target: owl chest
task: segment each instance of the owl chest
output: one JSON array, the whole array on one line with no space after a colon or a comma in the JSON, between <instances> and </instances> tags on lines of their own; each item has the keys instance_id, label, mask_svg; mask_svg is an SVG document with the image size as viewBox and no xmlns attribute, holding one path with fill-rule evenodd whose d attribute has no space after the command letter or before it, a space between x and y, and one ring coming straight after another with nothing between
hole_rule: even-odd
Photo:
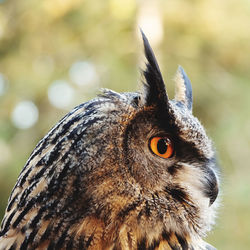
<instances>
[{"instance_id":1,"label":"owl chest","mask_svg":"<svg viewBox=\"0 0 250 250\"><path fill-rule=\"evenodd\" d=\"M82 235L81 239L84 239L84 245L89 249L148 249L181 249L192 249L190 243L189 237L184 237L175 233L166 231L161 224L154 224L154 228L149 224L150 218L146 223L145 221L140 224L136 220L132 221L133 215L131 218L125 221L121 224L119 220L115 221L111 224L104 226L103 222L94 218L86 218L81 227L77 231L76 235Z\"/></svg>"}]
</instances>

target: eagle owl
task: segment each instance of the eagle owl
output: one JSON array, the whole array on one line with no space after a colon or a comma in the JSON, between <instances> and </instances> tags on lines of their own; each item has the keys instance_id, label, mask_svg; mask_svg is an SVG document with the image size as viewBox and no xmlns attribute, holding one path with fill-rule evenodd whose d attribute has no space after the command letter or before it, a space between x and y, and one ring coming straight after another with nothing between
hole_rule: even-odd
<instances>
[{"instance_id":1,"label":"eagle owl","mask_svg":"<svg viewBox=\"0 0 250 250\"><path fill-rule=\"evenodd\" d=\"M9 198L0 233L0 249L176 249L215 249L202 239L210 229L214 219L214 213L218 191L218 175L215 154L212 144L200 122L192 114L192 92L191 83L183 69L179 67L176 76L176 94L173 100L169 99L165 89L165 85L156 59L147 39L143 33L142 34L147 62L144 72L143 91L133 93L118 93L105 89L100 96L78 106L59 121L37 145L21 172Z\"/></svg>"}]
</instances>

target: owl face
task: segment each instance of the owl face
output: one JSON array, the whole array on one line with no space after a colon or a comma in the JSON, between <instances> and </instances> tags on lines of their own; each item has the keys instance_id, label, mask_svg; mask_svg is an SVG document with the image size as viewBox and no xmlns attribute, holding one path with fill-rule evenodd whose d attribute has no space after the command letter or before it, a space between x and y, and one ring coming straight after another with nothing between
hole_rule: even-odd
<instances>
[{"instance_id":1,"label":"owl face","mask_svg":"<svg viewBox=\"0 0 250 250\"><path fill-rule=\"evenodd\" d=\"M189 221L188 226L204 234L210 227L213 215L214 203L218 193L218 189L215 157L211 142L206 135L204 130L199 122L185 106L175 101L169 101L166 111L158 110L157 106L150 108L143 106L129 123L124 134L123 148L125 167L140 186L146 198L151 204L152 213L160 219L168 210L172 212L171 218L166 218L166 225L175 224L176 229L183 227L183 221ZM187 230L187 227L180 230ZM197 229L202 227L202 231ZM195 221L193 217L195 213Z\"/></svg>"},{"instance_id":2,"label":"owl face","mask_svg":"<svg viewBox=\"0 0 250 250\"><path fill-rule=\"evenodd\" d=\"M106 99L111 97L116 104L114 113L118 112L121 126L114 138L122 138L118 145L121 147L120 164L122 171L126 173L121 180L129 186L133 186L128 190L134 190L142 196L148 207L144 209L155 218L155 226L158 221L163 221L164 227L171 231L171 226L181 233L191 231L198 232L202 236L208 231L213 223L218 191L218 177L216 159L212 144L200 122L192 115L192 90L190 81L183 69L179 67L176 76L176 94L174 100L169 100L165 90L165 86L157 62L145 36L143 36L146 56L148 61L147 67L144 73L145 81L143 93L134 93L118 94L107 90Z\"/></svg>"}]
</instances>

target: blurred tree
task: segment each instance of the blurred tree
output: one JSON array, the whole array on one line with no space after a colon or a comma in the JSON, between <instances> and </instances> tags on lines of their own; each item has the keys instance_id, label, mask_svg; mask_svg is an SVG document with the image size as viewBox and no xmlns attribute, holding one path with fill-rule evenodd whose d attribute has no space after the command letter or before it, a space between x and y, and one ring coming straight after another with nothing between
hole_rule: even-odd
<instances>
[{"instance_id":1,"label":"blurred tree","mask_svg":"<svg viewBox=\"0 0 250 250\"><path fill-rule=\"evenodd\" d=\"M74 106L91 98L95 95L99 87L111 88L117 91L130 91L136 89L139 76L137 64L143 65L141 43L137 34L140 25L152 42L168 84L169 92L173 91L171 81L178 64L182 64L192 80L194 92L194 112L202 120L216 144L221 161L222 173L223 205L219 213L219 221L213 234L209 236L209 241L220 249L247 249L250 244L250 216L249 212L250 202L248 198L250 190L248 157L250 146L250 121L249 117L250 101L249 66L250 44L250 2L246 0L194 0L190 1L180 0L162 0L128 1L116 0L99 1L61 0L27 1L14 0L0 2L0 155L0 218L3 214L9 194L21 169L35 145L60 118ZM34 120L28 128L22 130L14 115L14 111L25 100L32 104L22 114L27 119ZM39 117L37 121L32 114L32 105L37 107Z\"/></svg>"}]
</instances>

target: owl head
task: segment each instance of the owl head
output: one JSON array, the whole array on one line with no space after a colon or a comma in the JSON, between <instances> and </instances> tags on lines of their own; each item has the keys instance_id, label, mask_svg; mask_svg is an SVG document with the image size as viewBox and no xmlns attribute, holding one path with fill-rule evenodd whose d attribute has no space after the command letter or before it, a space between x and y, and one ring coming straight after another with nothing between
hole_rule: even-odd
<instances>
[{"instance_id":1,"label":"owl head","mask_svg":"<svg viewBox=\"0 0 250 250\"><path fill-rule=\"evenodd\" d=\"M33 247L37 247L41 242L53 242L55 235L59 241L53 243L61 247L65 244L83 244L95 246L99 241L106 246L122 245L125 238L129 243L124 243L124 246L136 244L138 248L143 241L143 246L150 246L157 241L170 239L169 235L175 234L184 250L188 240L192 242L198 241L209 231L213 221L218 191L218 177L215 153L212 144L200 122L192 115L192 90L190 81L182 67L178 68L175 80L176 88L175 98L171 101L167 94L162 76L154 54L144 34L142 34L147 62L144 77L143 90L136 93L118 93L105 89L100 96L78 106L65 116L38 144L23 169L11 194L2 227L1 235L7 235L10 230L18 230L18 235L27 231L23 244L28 244L29 238Z\"/></svg>"},{"instance_id":2,"label":"owl head","mask_svg":"<svg viewBox=\"0 0 250 250\"><path fill-rule=\"evenodd\" d=\"M107 172L102 169L111 179L108 188L107 195L117 193L117 201L121 198L126 205L117 204L121 214L132 214L132 210L137 210L137 216L140 217L145 231L156 230L175 231L180 234L186 234L191 231L193 235L203 236L210 230L214 220L217 204L216 200L218 193L218 170L214 148L203 127L199 121L192 113L192 88L191 83L183 68L179 66L175 79L176 88L174 100L169 100L161 72L153 52L146 37L142 31L145 53L147 61L146 68L143 72L144 79L143 84L143 91L136 93L117 93L106 89L101 96L89 105L96 105L94 111L103 117L98 126L98 132L93 132L93 138L98 141L101 146L101 151L95 151L93 157L99 154L107 163L100 164L97 168L107 167ZM101 139L96 139L98 133ZM107 156L103 158L104 151ZM95 149L100 150L100 146Z\"/></svg>"}]
</instances>

